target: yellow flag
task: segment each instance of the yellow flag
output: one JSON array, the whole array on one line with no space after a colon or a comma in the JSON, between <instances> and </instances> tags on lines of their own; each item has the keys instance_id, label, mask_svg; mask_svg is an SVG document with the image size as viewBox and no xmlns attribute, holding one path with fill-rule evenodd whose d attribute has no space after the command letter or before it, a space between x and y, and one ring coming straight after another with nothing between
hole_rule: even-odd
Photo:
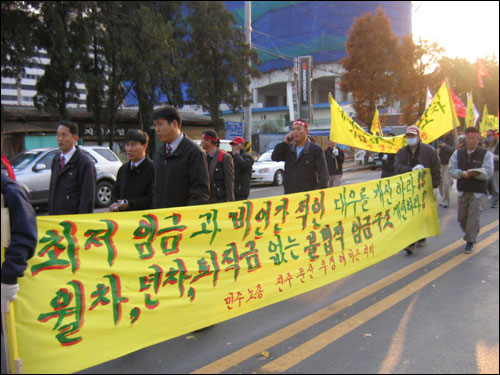
<instances>
[{"instance_id":1,"label":"yellow flag","mask_svg":"<svg viewBox=\"0 0 500 375\"><path fill-rule=\"evenodd\" d=\"M331 124L330 139L335 142L357 148L376 152L391 153L395 153L407 144L405 135L393 137L386 137L374 136L366 132L348 116L330 95L329 97L331 108ZM444 82L441 87L435 95L431 104L424 113L416 124L420 129L420 137L424 143L430 143L452 130L453 130L453 117L455 112L451 103L449 91Z\"/></svg>"},{"instance_id":2,"label":"yellow flag","mask_svg":"<svg viewBox=\"0 0 500 375\"><path fill-rule=\"evenodd\" d=\"M349 117L330 94L329 98L331 109L331 124L330 139L335 142L356 148L368 150L376 152L391 153L396 153L398 150L406 145L406 139L404 135L393 137L386 137L374 136L366 132L355 122Z\"/></svg>"},{"instance_id":3,"label":"yellow flag","mask_svg":"<svg viewBox=\"0 0 500 375\"><path fill-rule=\"evenodd\" d=\"M483 116L480 125L480 131L483 136L486 136L486 132L491 129L495 130L499 130L499 118L493 115L489 115L488 112L486 104L484 106L483 112Z\"/></svg>"},{"instance_id":4,"label":"yellow flag","mask_svg":"<svg viewBox=\"0 0 500 375\"><path fill-rule=\"evenodd\" d=\"M424 113L416 124L420 129L420 137L423 142L428 144L454 129L453 124L453 117L456 116L455 110L452 104L449 90L444 81L440 88L434 96L430 106L426 109Z\"/></svg>"},{"instance_id":5,"label":"yellow flag","mask_svg":"<svg viewBox=\"0 0 500 375\"><path fill-rule=\"evenodd\" d=\"M376 109L372 123L371 130L372 135L379 136L383 136L383 132L381 126L379 118L379 112L377 107Z\"/></svg>"},{"instance_id":6,"label":"yellow flag","mask_svg":"<svg viewBox=\"0 0 500 375\"><path fill-rule=\"evenodd\" d=\"M467 104L466 115L465 121L466 127L474 127L478 116L477 112L474 106L473 101L472 93L470 93Z\"/></svg>"}]
</instances>

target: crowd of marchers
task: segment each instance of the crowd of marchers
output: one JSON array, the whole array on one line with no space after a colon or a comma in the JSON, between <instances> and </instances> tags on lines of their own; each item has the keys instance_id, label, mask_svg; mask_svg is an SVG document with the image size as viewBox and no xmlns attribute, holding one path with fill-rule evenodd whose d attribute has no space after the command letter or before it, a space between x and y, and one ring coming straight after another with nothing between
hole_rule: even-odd
<instances>
[{"instance_id":1,"label":"crowd of marchers","mask_svg":"<svg viewBox=\"0 0 500 375\"><path fill-rule=\"evenodd\" d=\"M154 111L152 117L157 137L162 143L151 160L146 153L149 140L147 133L140 130L131 130L125 135L126 153L129 161L123 164L118 172L109 208L111 212L177 207L243 200L249 199L254 158L245 151L245 139L236 136L231 142L232 151L228 153L221 149L219 136L214 130L205 130L202 134L201 147L182 132L182 116L175 107L165 106ZM465 234L465 253L472 253L480 229L480 217L489 191L492 197L491 206L498 207L499 151L498 132L488 131L484 146L480 145L481 135L475 127L466 128L463 143L456 143L452 133L444 135L432 145L421 143L419 127L409 126L406 130L407 145L394 154L382 154L382 178L426 168L430 169L434 193L443 208L450 206L450 190L452 178L457 180L458 200L458 221ZM290 194L341 185L344 152L331 140L326 150L310 141L308 122L299 119L293 122L291 130L272 152L272 160L285 162L284 194ZM94 207L96 170L91 158L77 146L79 132L77 124L61 120L57 127L57 143L61 153L52 160L49 202L49 215L66 215L92 212ZM15 181L15 177L7 159L2 156L2 161L6 166L9 176L2 174L2 192L10 217L10 241L7 245L2 270L1 287L2 309L8 312L8 301L16 299L18 288L17 279L23 276L29 258L33 256L37 243L36 215L25 192ZM424 246L426 242L424 238L403 249L411 255L416 247Z\"/></svg>"}]
</instances>

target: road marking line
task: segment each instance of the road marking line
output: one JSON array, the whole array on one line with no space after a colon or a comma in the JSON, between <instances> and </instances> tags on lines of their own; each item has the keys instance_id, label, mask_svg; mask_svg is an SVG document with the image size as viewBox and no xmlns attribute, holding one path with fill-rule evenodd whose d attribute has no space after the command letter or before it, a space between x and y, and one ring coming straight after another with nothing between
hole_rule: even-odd
<instances>
[{"instance_id":1,"label":"road marking line","mask_svg":"<svg viewBox=\"0 0 500 375\"><path fill-rule=\"evenodd\" d=\"M278 358L261 367L259 372L264 373L281 373L289 369L304 360L308 358L346 334L352 331L365 323L413 294L421 289L431 282L470 258L471 255L459 254L458 255L399 290L348 319L323 332L314 338L309 340ZM477 244L474 255L497 240L498 240L498 233L493 233L485 239Z\"/></svg>"},{"instance_id":2,"label":"road marking line","mask_svg":"<svg viewBox=\"0 0 500 375\"><path fill-rule=\"evenodd\" d=\"M463 244L463 240L458 240L453 243L401 269L372 284L301 319L226 356L204 366L192 372L192 374L210 374L222 372L252 357L257 355L262 351L274 346L305 330L340 311L358 302L368 296L392 284L441 257L455 250ZM481 232L486 232L499 225L499 219L481 229Z\"/></svg>"},{"instance_id":3,"label":"road marking line","mask_svg":"<svg viewBox=\"0 0 500 375\"><path fill-rule=\"evenodd\" d=\"M399 324L391 342L391 344L383 361L377 373L380 374L388 374L395 373L395 366L399 363L403 353L404 343L406 338L408 325L409 320L419 296L420 292L419 290L413 298L410 304L406 310Z\"/></svg>"}]
</instances>

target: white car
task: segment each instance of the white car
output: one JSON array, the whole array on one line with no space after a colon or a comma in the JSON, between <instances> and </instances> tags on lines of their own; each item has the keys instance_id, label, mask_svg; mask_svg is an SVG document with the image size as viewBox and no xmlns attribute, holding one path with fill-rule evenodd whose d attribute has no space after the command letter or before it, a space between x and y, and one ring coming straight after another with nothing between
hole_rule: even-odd
<instances>
[{"instance_id":1,"label":"white car","mask_svg":"<svg viewBox=\"0 0 500 375\"><path fill-rule=\"evenodd\" d=\"M16 155L10 160L16 177L17 182L24 186L33 205L44 204L48 203L52 159L58 154L60 154L60 150L56 148L45 148L26 151ZM111 199L111 194L114 183L116 180L118 170L122 164L120 160L108 147L98 146L79 146L82 150L88 154L95 163L96 173L96 206L101 208L109 206Z\"/></svg>"},{"instance_id":2,"label":"white car","mask_svg":"<svg viewBox=\"0 0 500 375\"><path fill-rule=\"evenodd\" d=\"M277 186L282 185L284 180L284 176L285 162L283 161L277 162L272 160L271 157L273 150L264 152L253 164L252 177L252 183L271 183Z\"/></svg>"},{"instance_id":3,"label":"white car","mask_svg":"<svg viewBox=\"0 0 500 375\"><path fill-rule=\"evenodd\" d=\"M227 152L232 152L232 148L230 144L231 140L221 139L220 138L220 143L219 148ZM201 149L201 140L194 140L194 141Z\"/></svg>"}]
</instances>

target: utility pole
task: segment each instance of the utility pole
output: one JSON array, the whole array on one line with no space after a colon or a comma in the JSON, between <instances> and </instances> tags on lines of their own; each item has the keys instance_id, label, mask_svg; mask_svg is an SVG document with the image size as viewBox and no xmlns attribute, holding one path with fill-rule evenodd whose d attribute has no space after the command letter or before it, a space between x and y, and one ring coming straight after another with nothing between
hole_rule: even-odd
<instances>
[{"instance_id":1,"label":"utility pole","mask_svg":"<svg viewBox=\"0 0 500 375\"><path fill-rule=\"evenodd\" d=\"M249 89L252 100L245 108L244 113L244 138L247 143L248 151L251 152L252 150L251 146L252 140L252 120L251 105L253 101L252 85L250 80ZM251 49L252 44L251 39L251 1L245 1L245 31L246 41ZM251 61L248 62L251 63Z\"/></svg>"}]
</instances>

